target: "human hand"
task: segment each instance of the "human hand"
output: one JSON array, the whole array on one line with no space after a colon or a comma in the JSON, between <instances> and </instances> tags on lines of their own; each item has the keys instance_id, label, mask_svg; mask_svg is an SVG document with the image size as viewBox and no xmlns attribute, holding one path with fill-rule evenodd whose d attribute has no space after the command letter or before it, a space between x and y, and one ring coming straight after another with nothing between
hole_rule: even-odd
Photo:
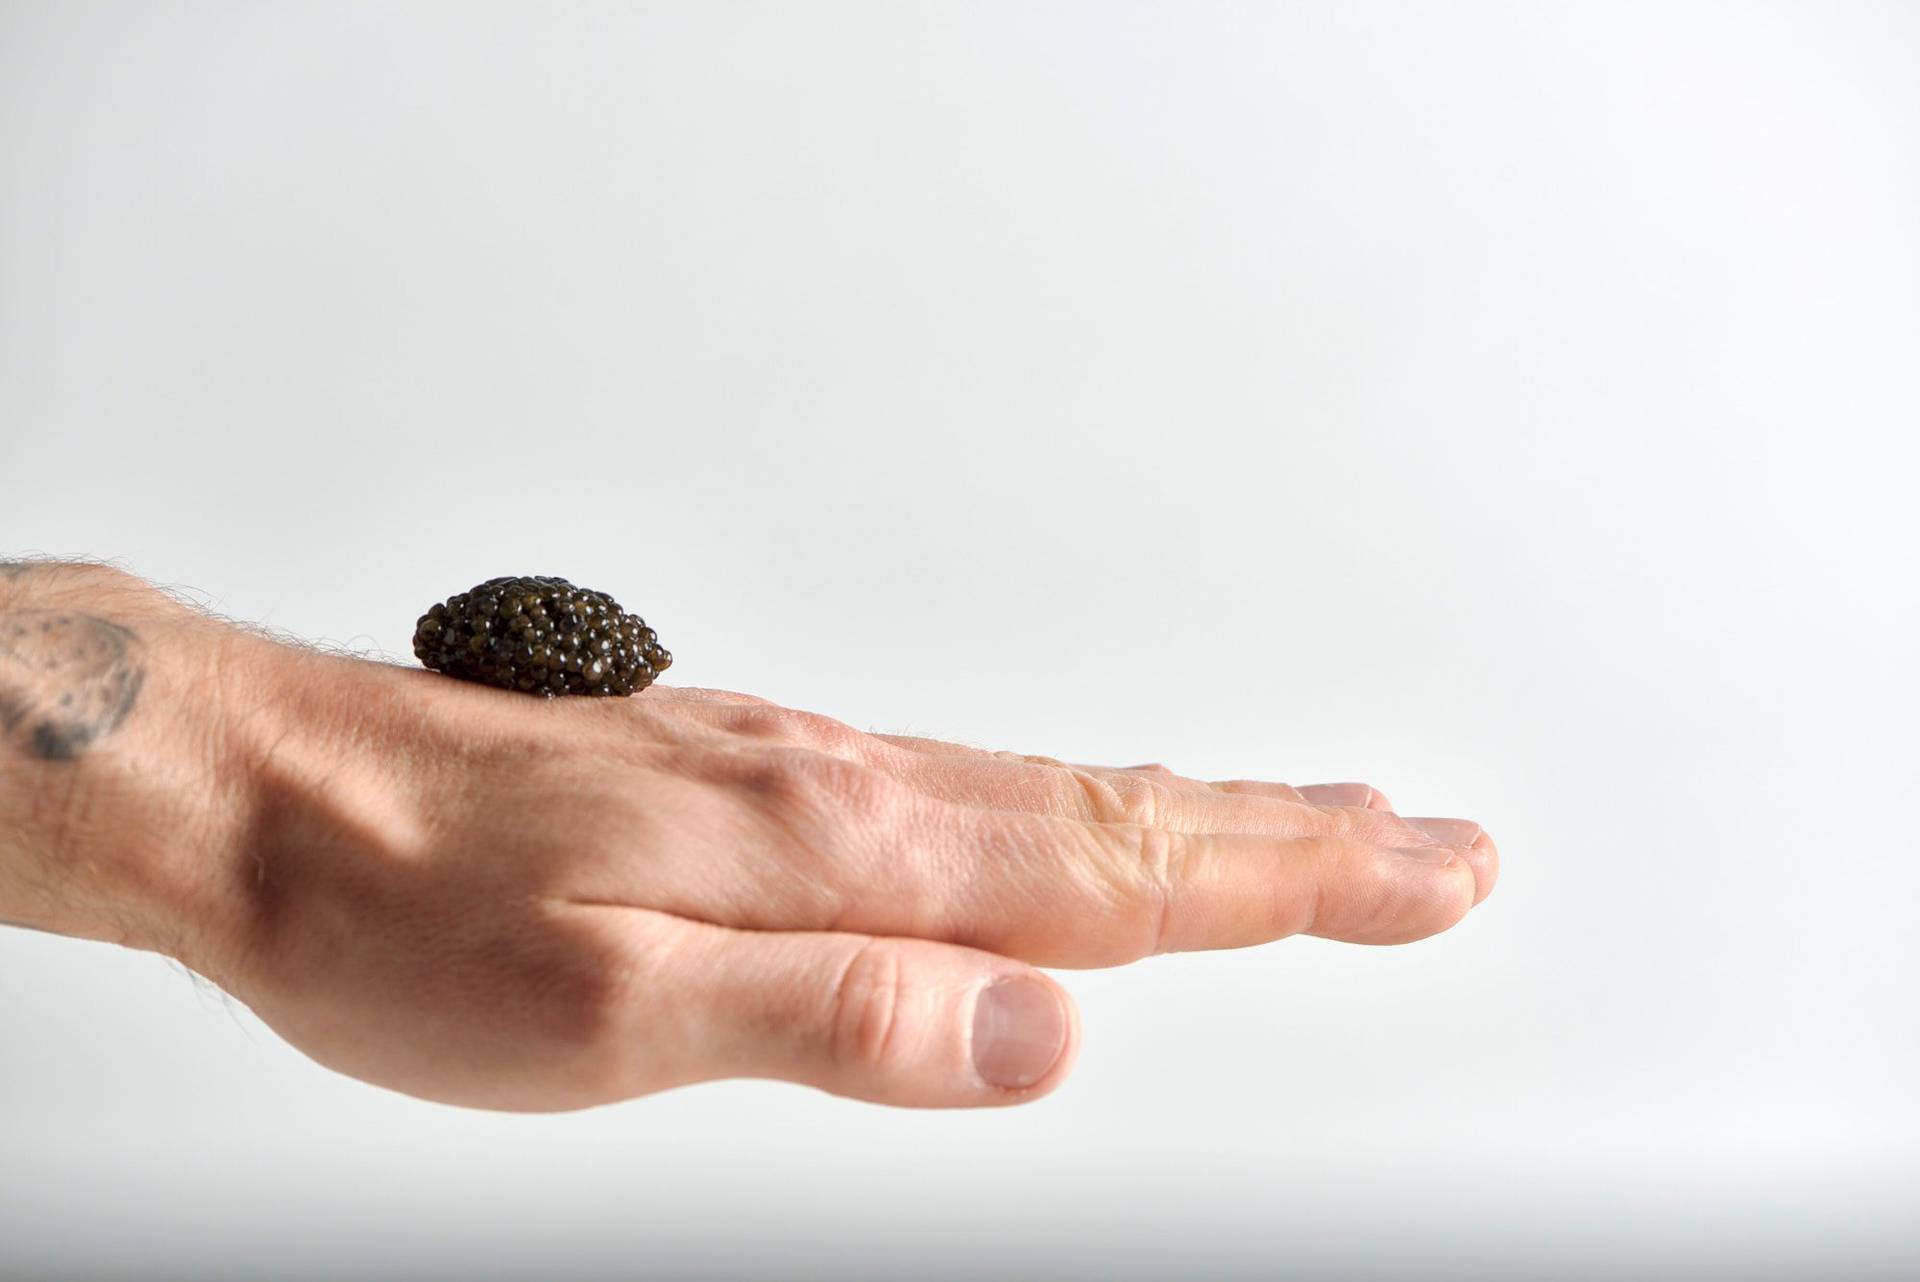
<instances>
[{"instance_id":1,"label":"human hand","mask_svg":"<svg viewBox=\"0 0 1920 1282\"><path fill-rule=\"evenodd\" d=\"M1193 781L1156 766L1108 768L882 734L730 692L658 685L631 699L531 699L396 666L310 652L238 628L200 638L217 651L220 793L234 799L210 852L218 919L178 932L177 955L239 997L292 1044L328 1067L404 1092L451 1103L515 1110L574 1109L721 1077L772 1077L883 1104L944 1107L1023 1103L1052 1091L1078 1056L1079 1019L1065 990L1033 967L1110 967L1162 952L1247 946L1299 933L1363 943L1409 942L1453 925L1492 888L1498 860L1490 839L1469 820L1402 820L1366 785Z\"/></svg>"}]
</instances>

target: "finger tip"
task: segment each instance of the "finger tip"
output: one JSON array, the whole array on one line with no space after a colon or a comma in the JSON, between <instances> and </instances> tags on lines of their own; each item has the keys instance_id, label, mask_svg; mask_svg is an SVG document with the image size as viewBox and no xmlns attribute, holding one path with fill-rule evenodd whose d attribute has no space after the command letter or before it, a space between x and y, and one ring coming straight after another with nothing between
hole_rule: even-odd
<instances>
[{"instance_id":1,"label":"finger tip","mask_svg":"<svg viewBox=\"0 0 1920 1282\"><path fill-rule=\"evenodd\" d=\"M1499 854L1495 842L1483 831L1470 846L1461 852L1473 869L1475 880L1475 896L1473 901L1476 906L1490 895L1498 879L1500 866Z\"/></svg>"},{"instance_id":2,"label":"finger tip","mask_svg":"<svg viewBox=\"0 0 1920 1282\"><path fill-rule=\"evenodd\" d=\"M1376 879L1371 895L1356 902L1332 929L1312 932L1354 943L1393 945L1415 942L1446 931L1466 916L1473 907L1478 881L1463 850L1435 843L1416 846L1384 846L1377 849Z\"/></svg>"},{"instance_id":3,"label":"finger tip","mask_svg":"<svg viewBox=\"0 0 1920 1282\"><path fill-rule=\"evenodd\" d=\"M1079 1057L1082 1038L1081 1023L1076 1004L1062 992L1062 999L1067 1021L1067 1030L1062 1049L1058 1058L1036 1085L1040 1088L1042 1094L1050 1093L1072 1075Z\"/></svg>"},{"instance_id":4,"label":"finger tip","mask_svg":"<svg viewBox=\"0 0 1920 1282\"><path fill-rule=\"evenodd\" d=\"M1456 925L1466 917L1478 902L1479 888L1479 875L1465 851L1455 847L1453 861L1435 868L1445 879L1436 888L1419 925L1418 933L1410 936L1410 941L1440 934Z\"/></svg>"},{"instance_id":5,"label":"finger tip","mask_svg":"<svg viewBox=\"0 0 1920 1282\"><path fill-rule=\"evenodd\" d=\"M1387 811L1391 808L1385 797L1370 785L1360 781L1341 781L1328 783L1300 785L1293 790L1301 800L1324 807L1359 808Z\"/></svg>"},{"instance_id":6,"label":"finger tip","mask_svg":"<svg viewBox=\"0 0 1920 1282\"><path fill-rule=\"evenodd\" d=\"M972 1043L975 1079L985 1090L973 1103L991 1107L1014 1106L1036 1101L1055 1091L1074 1070L1081 1038L1081 1023L1076 1001L1056 979L1035 968L1021 974L988 981L976 1002ZM1057 1022L1057 1044L1046 1067L1028 1080L1029 1073L1008 1062L998 1047L981 1054L979 1039L983 1029L996 1021L983 1021L978 1001L1008 977L1043 988L1052 999ZM1037 1027L1027 1027L1024 1038L1016 1034L1014 1043L1025 1041L1020 1058L1034 1058L1043 1042L1035 1036ZM1031 1025L1039 1011L1032 1005L1036 992L1027 998L1026 1021ZM1051 1017L1041 1023L1056 1023ZM995 1064L999 1072L987 1068Z\"/></svg>"}]
</instances>

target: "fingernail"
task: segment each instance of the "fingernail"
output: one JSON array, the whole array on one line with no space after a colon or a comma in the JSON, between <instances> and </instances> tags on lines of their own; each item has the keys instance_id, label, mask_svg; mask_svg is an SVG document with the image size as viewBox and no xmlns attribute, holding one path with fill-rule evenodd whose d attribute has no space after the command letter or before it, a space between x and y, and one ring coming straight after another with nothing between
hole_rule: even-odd
<instances>
[{"instance_id":1,"label":"fingernail","mask_svg":"<svg viewBox=\"0 0 1920 1282\"><path fill-rule=\"evenodd\" d=\"M1060 1057L1067 1031L1065 1015L1050 985L1035 977L1023 976L996 982L982 991L976 1002L971 1050L979 1077L991 1085L1010 1088L1027 1087L1044 1075Z\"/></svg>"},{"instance_id":2,"label":"fingernail","mask_svg":"<svg viewBox=\"0 0 1920 1282\"><path fill-rule=\"evenodd\" d=\"M1365 783L1342 782L1334 783L1302 785L1298 789L1304 799L1315 804L1342 806L1366 806L1371 796L1372 788Z\"/></svg>"},{"instance_id":3,"label":"fingernail","mask_svg":"<svg viewBox=\"0 0 1920 1282\"><path fill-rule=\"evenodd\" d=\"M1419 861L1437 865L1448 863L1454 856L1453 850L1445 846L1400 846L1392 848L1400 855Z\"/></svg>"},{"instance_id":4,"label":"fingernail","mask_svg":"<svg viewBox=\"0 0 1920 1282\"><path fill-rule=\"evenodd\" d=\"M1463 848L1469 847L1480 833L1480 826L1473 821L1451 818L1422 817L1418 818L1407 818L1406 821L1435 839L1446 844Z\"/></svg>"}]
</instances>

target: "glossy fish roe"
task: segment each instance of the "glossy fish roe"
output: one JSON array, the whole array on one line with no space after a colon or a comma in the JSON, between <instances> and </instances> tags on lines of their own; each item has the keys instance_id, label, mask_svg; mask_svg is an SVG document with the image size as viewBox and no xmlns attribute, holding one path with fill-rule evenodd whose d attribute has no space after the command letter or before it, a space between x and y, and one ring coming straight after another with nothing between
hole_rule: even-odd
<instances>
[{"instance_id":1,"label":"glossy fish roe","mask_svg":"<svg viewBox=\"0 0 1920 1282\"><path fill-rule=\"evenodd\" d=\"M552 576L511 576L492 579L433 606L418 620L413 642L415 654L426 667L457 678L549 697L564 695L628 696L647 687L673 660L641 617L625 612L612 597Z\"/></svg>"}]
</instances>

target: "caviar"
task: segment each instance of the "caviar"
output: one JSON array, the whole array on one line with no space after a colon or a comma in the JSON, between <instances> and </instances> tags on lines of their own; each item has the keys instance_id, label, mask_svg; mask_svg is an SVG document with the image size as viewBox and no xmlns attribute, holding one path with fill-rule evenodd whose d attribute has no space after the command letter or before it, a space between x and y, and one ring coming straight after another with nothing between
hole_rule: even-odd
<instances>
[{"instance_id":1,"label":"caviar","mask_svg":"<svg viewBox=\"0 0 1920 1282\"><path fill-rule=\"evenodd\" d=\"M659 645L656 633L640 617L625 612L609 595L577 587L563 578L547 576L497 577L430 607L417 623L413 641L414 653L427 668L461 679L552 697L567 695L627 696L646 688L672 662L671 654Z\"/></svg>"}]
</instances>

